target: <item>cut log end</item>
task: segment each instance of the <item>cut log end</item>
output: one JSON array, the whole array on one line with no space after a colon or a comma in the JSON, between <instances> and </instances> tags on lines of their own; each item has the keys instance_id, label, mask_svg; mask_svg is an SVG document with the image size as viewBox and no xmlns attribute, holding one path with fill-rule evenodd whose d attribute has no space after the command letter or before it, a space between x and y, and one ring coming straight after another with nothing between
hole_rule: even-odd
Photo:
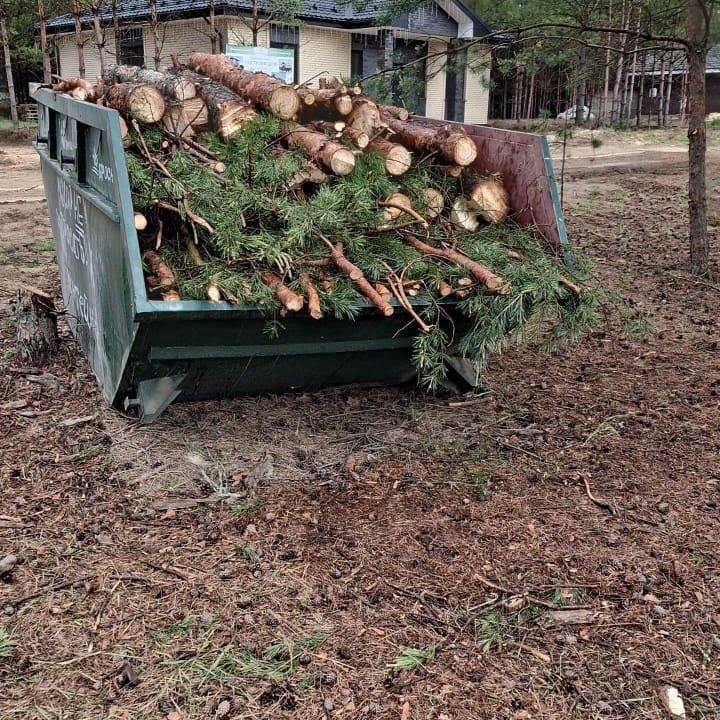
<instances>
[{"instance_id":1,"label":"cut log end","mask_svg":"<svg viewBox=\"0 0 720 720\"><path fill-rule=\"evenodd\" d=\"M334 104L336 109L340 114L344 116L349 115L352 111L353 107L352 100L351 96L347 95L341 95L335 99Z\"/></svg>"},{"instance_id":2,"label":"cut log end","mask_svg":"<svg viewBox=\"0 0 720 720\"><path fill-rule=\"evenodd\" d=\"M444 199L442 193L434 188L424 188L424 198L426 209L427 218L432 219L438 216L442 211L444 207Z\"/></svg>"},{"instance_id":3,"label":"cut log end","mask_svg":"<svg viewBox=\"0 0 720 720\"><path fill-rule=\"evenodd\" d=\"M297 115L300 108L300 99L296 91L290 86L283 86L275 89L272 94L269 104L269 108L272 113L283 119L289 120Z\"/></svg>"},{"instance_id":4,"label":"cut log end","mask_svg":"<svg viewBox=\"0 0 720 720\"><path fill-rule=\"evenodd\" d=\"M390 175L397 176L401 175L408 171L412 162L412 158L410 152L401 145L395 145L386 157L385 166L387 171Z\"/></svg>"},{"instance_id":5,"label":"cut log end","mask_svg":"<svg viewBox=\"0 0 720 720\"><path fill-rule=\"evenodd\" d=\"M477 148L474 141L469 136L463 135L455 140L453 151L453 159L456 164L462 166L468 166L477 158Z\"/></svg>"},{"instance_id":6,"label":"cut log end","mask_svg":"<svg viewBox=\"0 0 720 720\"><path fill-rule=\"evenodd\" d=\"M342 148L335 151L332 156L330 162L330 166L333 173L339 176L349 175L354 169L356 161L355 156L352 151L346 148Z\"/></svg>"},{"instance_id":7,"label":"cut log end","mask_svg":"<svg viewBox=\"0 0 720 720\"><path fill-rule=\"evenodd\" d=\"M509 211L509 200L507 192L498 177L490 176L479 180L471 189L467 198L467 205L469 209L477 213L486 221L492 223L502 222L507 216Z\"/></svg>"},{"instance_id":8,"label":"cut log end","mask_svg":"<svg viewBox=\"0 0 720 720\"><path fill-rule=\"evenodd\" d=\"M187 79L182 77L177 77L173 83L173 93L176 98L181 101L191 100L196 97L196 89L193 83Z\"/></svg>"},{"instance_id":9,"label":"cut log end","mask_svg":"<svg viewBox=\"0 0 720 720\"><path fill-rule=\"evenodd\" d=\"M147 218L143 214L139 212L134 212L134 221L135 227L137 231L142 231L146 229L148 225Z\"/></svg>"}]
</instances>

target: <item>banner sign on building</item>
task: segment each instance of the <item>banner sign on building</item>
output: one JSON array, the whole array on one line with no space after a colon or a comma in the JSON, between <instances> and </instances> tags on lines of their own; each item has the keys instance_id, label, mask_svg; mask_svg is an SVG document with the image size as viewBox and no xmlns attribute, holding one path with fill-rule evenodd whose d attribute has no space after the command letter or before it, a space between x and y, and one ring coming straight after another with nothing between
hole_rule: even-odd
<instances>
[{"instance_id":1,"label":"banner sign on building","mask_svg":"<svg viewBox=\"0 0 720 720\"><path fill-rule=\"evenodd\" d=\"M235 64L249 71L260 71L273 76L287 83L293 83L295 75L295 51L291 48L270 48L227 44L225 53Z\"/></svg>"}]
</instances>

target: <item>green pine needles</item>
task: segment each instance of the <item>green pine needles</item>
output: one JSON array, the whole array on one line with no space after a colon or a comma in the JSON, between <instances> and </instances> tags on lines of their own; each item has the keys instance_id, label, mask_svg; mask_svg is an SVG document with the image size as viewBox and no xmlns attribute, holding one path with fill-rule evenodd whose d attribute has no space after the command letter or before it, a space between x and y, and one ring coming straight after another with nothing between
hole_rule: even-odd
<instances>
[{"instance_id":1,"label":"green pine needles","mask_svg":"<svg viewBox=\"0 0 720 720\"><path fill-rule=\"evenodd\" d=\"M420 215L426 215L424 190L434 187L443 194L447 208L461 192L460 181L434 168L429 158L416 158L411 169L398 179L386 175L383 158L367 151L359 156L353 173L299 191L293 183L307 161L301 152L279 149L280 125L274 117L263 115L249 122L228 144L209 133L200 140L226 167L220 176L190 152L162 150L163 136L159 131L145 130L142 138L153 156L161 158L168 174L149 162L136 136L126 158L135 209L144 213L151 223L140 244L153 247L160 217L163 222L161 256L175 274L182 299L205 299L209 284L216 286L227 301L260 307L268 316L268 332L282 336L284 309L264 277L270 271L293 291L307 297L307 277L318 292L324 317L353 321L361 312L375 312L350 279L329 262L329 249L323 238L342 243L346 257L359 268L371 283L386 283L390 266L404 282L415 283L414 307L430 330L422 331L408 315L408 327L416 327L413 356L423 384L432 391L445 379L448 356L459 355L472 361L481 372L491 359L513 343L542 339L548 346L558 341L572 341L597 320L595 292L586 288L578 295L566 283L584 283L590 271L586 260L575 256L567 266L546 250L530 230L510 222L483 226L473 233L460 229L441 217L431 221L427 232L407 214L396 220L402 230L387 230L388 222L380 202L396 191L407 195ZM430 244L452 246L497 274L512 288L506 295L490 295L476 285L467 287L468 269L419 252L403 239L406 231ZM203 263L194 262L187 250L188 238L197 244ZM457 297L439 298L438 288L443 282L456 289ZM214 233L195 220L201 217Z\"/></svg>"}]
</instances>

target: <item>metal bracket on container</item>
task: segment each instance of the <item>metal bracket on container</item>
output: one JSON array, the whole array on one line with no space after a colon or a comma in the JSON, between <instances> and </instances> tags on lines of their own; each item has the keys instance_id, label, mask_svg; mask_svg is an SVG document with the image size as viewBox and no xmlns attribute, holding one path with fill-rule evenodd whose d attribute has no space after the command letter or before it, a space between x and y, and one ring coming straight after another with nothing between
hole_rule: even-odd
<instances>
[{"instance_id":1,"label":"metal bracket on container","mask_svg":"<svg viewBox=\"0 0 720 720\"><path fill-rule=\"evenodd\" d=\"M443 387L452 392L456 392L460 393L475 389L478 385L479 374L477 368L474 363L464 358L456 356L446 357L446 364L449 371L447 377L442 383Z\"/></svg>"},{"instance_id":2,"label":"metal bracket on container","mask_svg":"<svg viewBox=\"0 0 720 720\"><path fill-rule=\"evenodd\" d=\"M125 398L124 407L126 411L131 408L138 407L140 424L150 424L156 420L181 392L180 387L187 374L173 375L141 381L137 385L137 399Z\"/></svg>"}]
</instances>

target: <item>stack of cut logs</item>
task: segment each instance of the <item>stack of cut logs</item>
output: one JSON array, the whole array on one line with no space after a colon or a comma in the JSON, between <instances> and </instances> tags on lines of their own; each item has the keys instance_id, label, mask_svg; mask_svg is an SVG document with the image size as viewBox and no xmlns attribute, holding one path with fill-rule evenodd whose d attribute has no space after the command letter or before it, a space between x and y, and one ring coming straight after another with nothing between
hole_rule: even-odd
<instances>
[{"instance_id":1,"label":"stack of cut logs","mask_svg":"<svg viewBox=\"0 0 720 720\"><path fill-rule=\"evenodd\" d=\"M225 167L202 142L201 133L211 131L227 142L242 130L245 123L259 114L270 113L282 121L279 143L267 151L282 154L283 147L303 151L308 163L286 189L295 191L308 183L318 185L353 172L358 154L372 152L382 156L387 174L399 179L419 158L428 159L437 170L459 180L460 196L446 199L438 189L428 188L423 206L413 205L409 195L398 192L377 200L386 224L374 230L414 225L417 232L403 234L402 239L414 246L418 252L465 268L471 282L489 292L501 293L508 288L502 279L448 244L433 244L426 229L433 220L474 232L481 222L500 223L508 214L508 196L498 176L481 176L469 169L477 155L476 142L457 125L442 125L410 114L403 108L379 104L360 90L335 78L320 79L317 87L289 85L265 73L246 71L221 54L192 53L184 66L176 62L164 72L121 65L110 66L95 86L79 78L64 80L51 87L87 101L119 110L124 143L131 143L128 126L152 125L162 130L170 147L178 147L208 164L208 171L222 180ZM321 238L329 248L329 259L352 279L359 291L385 314L394 312L386 294L368 282L344 254L341 244ZM148 291L167 300L179 299L172 272L152 248L144 256L153 276ZM286 310L295 311L303 307L303 297L291 292L276 270L262 275ZM197 242L196 227L212 235L214 229L200 217L194 217L186 198L185 210ZM310 291L307 298L313 317L321 316ZM401 282L397 298L406 309L409 304ZM162 175L162 162L154 160L145 147L147 159ZM442 296L455 290L443 282L435 290ZM136 213L137 230L146 228L147 218ZM227 295L208 288L208 297L229 300ZM197 248L190 248L191 255L202 264ZM396 288L390 278L389 289Z\"/></svg>"}]
</instances>

